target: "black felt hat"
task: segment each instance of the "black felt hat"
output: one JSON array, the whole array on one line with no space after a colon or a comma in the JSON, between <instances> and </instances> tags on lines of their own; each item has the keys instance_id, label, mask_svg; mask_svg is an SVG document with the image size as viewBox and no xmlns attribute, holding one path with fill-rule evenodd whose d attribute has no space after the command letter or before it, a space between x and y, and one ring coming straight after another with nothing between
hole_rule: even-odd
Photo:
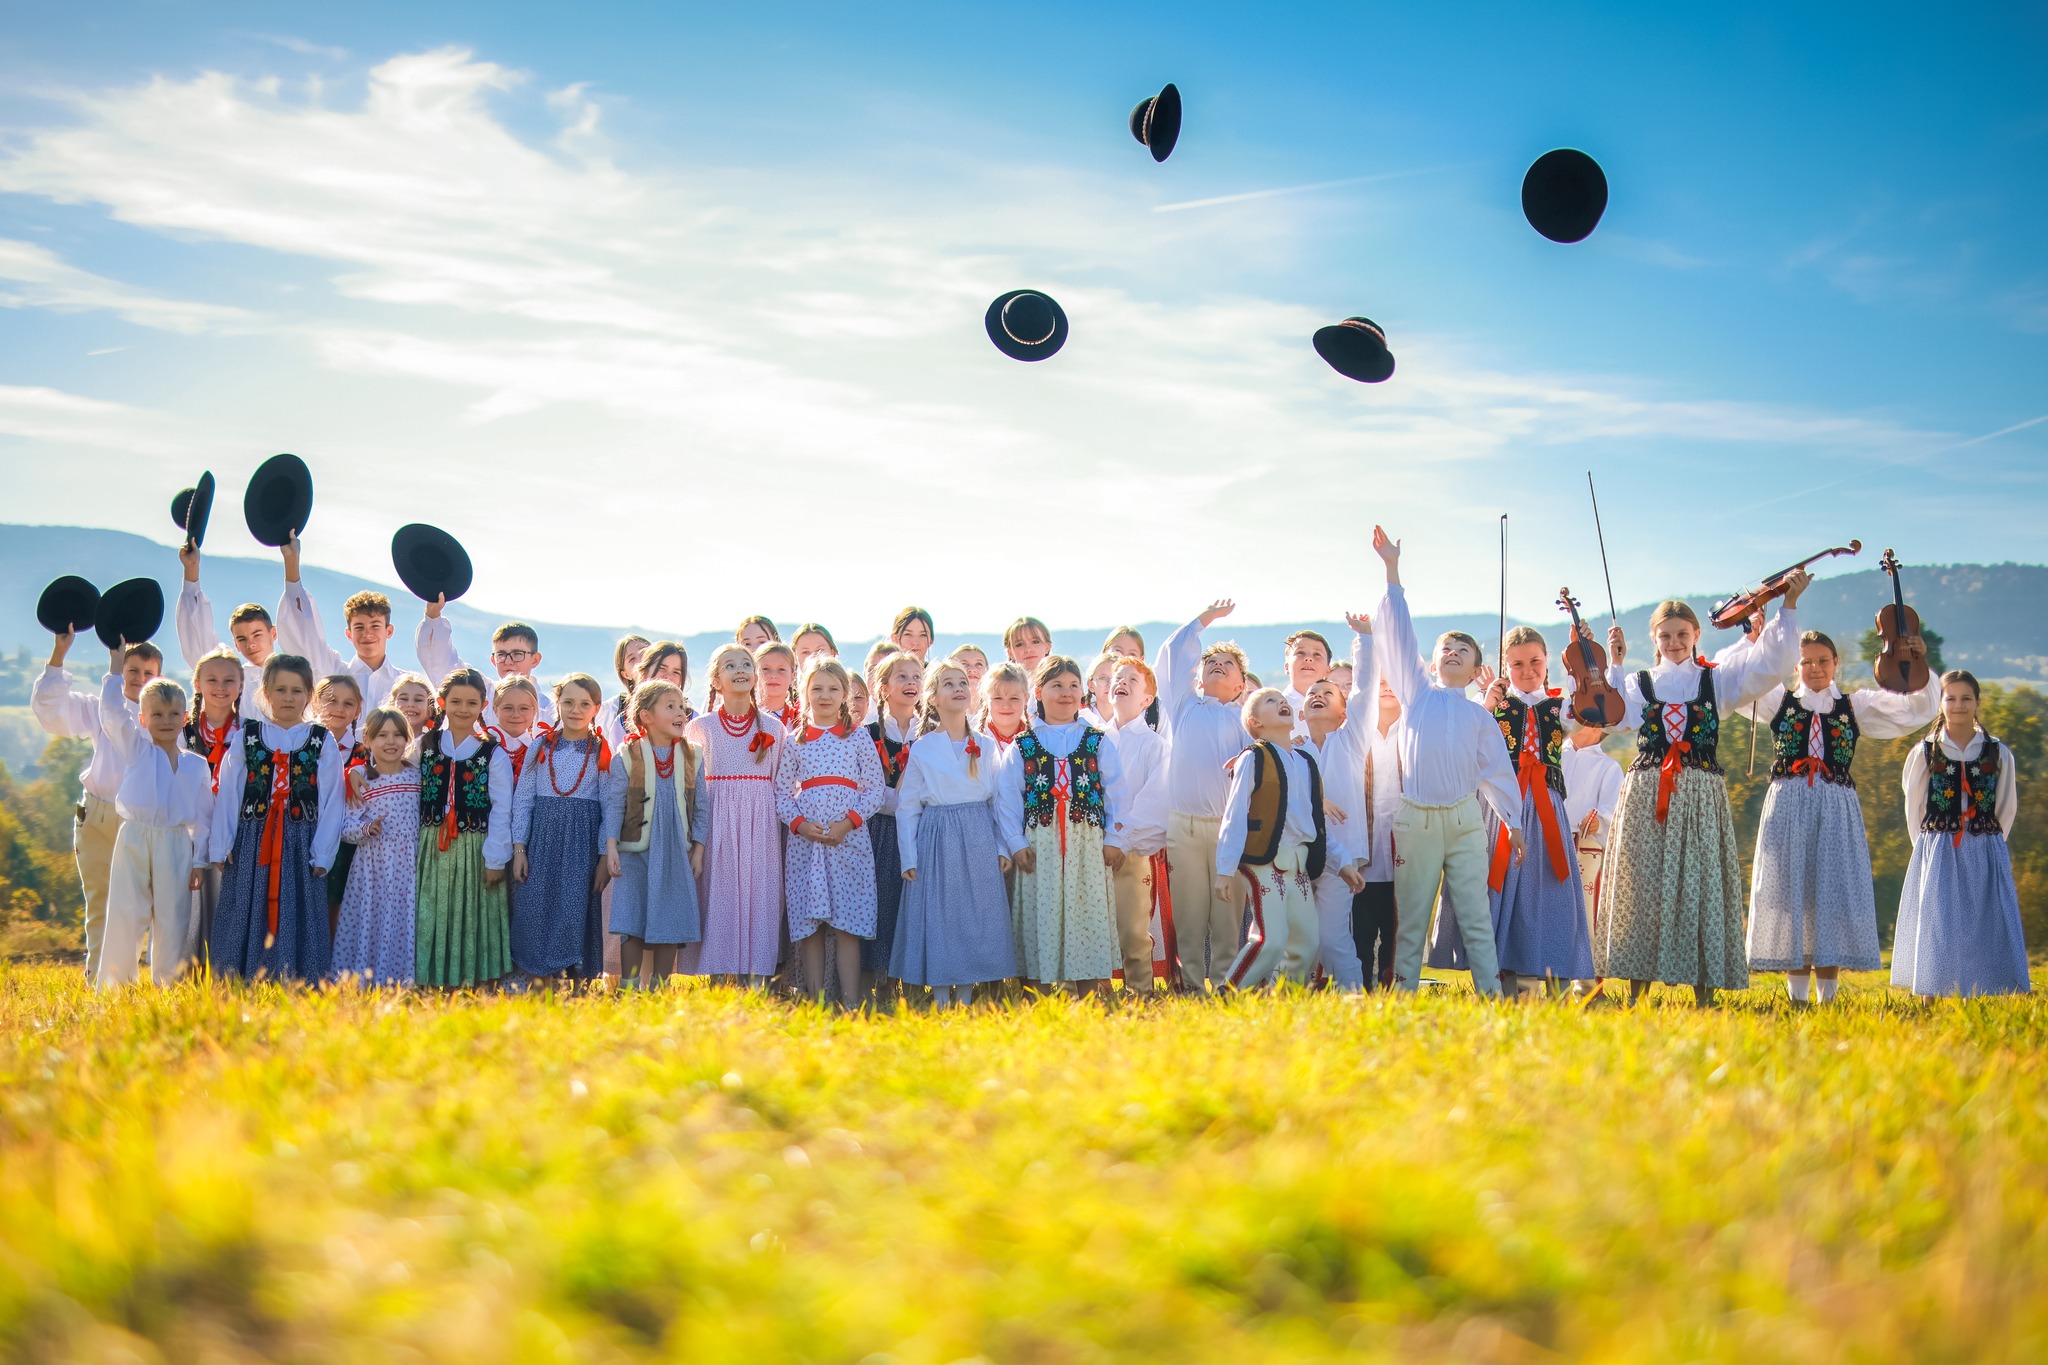
<instances>
[{"instance_id":1,"label":"black felt hat","mask_svg":"<svg viewBox=\"0 0 2048 1365\"><path fill-rule=\"evenodd\" d=\"M1148 148L1155 162L1164 162L1173 151L1180 133L1182 121L1182 106L1180 94L1174 84L1168 83L1157 96L1140 101L1130 115L1130 128L1135 138Z\"/></svg>"},{"instance_id":2,"label":"black felt hat","mask_svg":"<svg viewBox=\"0 0 2048 1365\"><path fill-rule=\"evenodd\" d=\"M209 471L202 474L196 486L182 490L175 496L171 505L171 515L174 522L184 532L188 543L195 546L203 544L215 491L215 478Z\"/></svg>"},{"instance_id":3,"label":"black felt hat","mask_svg":"<svg viewBox=\"0 0 2048 1365\"><path fill-rule=\"evenodd\" d=\"M150 640L161 626L164 614L164 599L161 587L154 578L140 577L118 583L99 596L95 618L96 633L103 644L111 649L124 644L137 644Z\"/></svg>"},{"instance_id":4,"label":"black felt hat","mask_svg":"<svg viewBox=\"0 0 2048 1365\"><path fill-rule=\"evenodd\" d=\"M1575 243L1589 236L1600 220L1608 203L1608 183L1600 166L1588 154L1572 149L1555 149L1538 158L1527 171L1522 188L1522 204L1526 218L1540 234L1557 243Z\"/></svg>"},{"instance_id":5,"label":"black felt hat","mask_svg":"<svg viewBox=\"0 0 2048 1365\"><path fill-rule=\"evenodd\" d=\"M305 529L313 504L313 484L310 472L303 460L293 454L279 454L265 461L252 476L245 495L245 519L252 535L259 543L281 547Z\"/></svg>"},{"instance_id":6,"label":"black felt hat","mask_svg":"<svg viewBox=\"0 0 2048 1365\"><path fill-rule=\"evenodd\" d=\"M1379 383L1389 378L1395 370L1395 359L1387 347L1385 333L1377 324L1364 317L1351 317L1340 323L1318 329L1313 336L1313 345L1320 356L1337 372L1360 382Z\"/></svg>"},{"instance_id":7,"label":"black felt hat","mask_svg":"<svg viewBox=\"0 0 2048 1365\"><path fill-rule=\"evenodd\" d=\"M1048 295L1032 290L1014 290L997 297L986 310L985 325L990 339L1004 354L1020 361L1039 361L1059 352L1068 337L1068 320L1061 306Z\"/></svg>"},{"instance_id":8,"label":"black felt hat","mask_svg":"<svg viewBox=\"0 0 2048 1365\"><path fill-rule=\"evenodd\" d=\"M392 557L397 576L409 591L424 601L430 602L442 596L452 601L466 593L473 581L472 565L466 551L452 535L436 527L415 523L400 527L392 539Z\"/></svg>"},{"instance_id":9,"label":"black felt hat","mask_svg":"<svg viewBox=\"0 0 2048 1365\"><path fill-rule=\"evenodd\" d=\"M91 625L95 622L100 595L92 583L76 575L66 575L56 579L46 586L39 598L36 609L38 623L53 634L61 634Z\"/></svg>"}]
</instances>

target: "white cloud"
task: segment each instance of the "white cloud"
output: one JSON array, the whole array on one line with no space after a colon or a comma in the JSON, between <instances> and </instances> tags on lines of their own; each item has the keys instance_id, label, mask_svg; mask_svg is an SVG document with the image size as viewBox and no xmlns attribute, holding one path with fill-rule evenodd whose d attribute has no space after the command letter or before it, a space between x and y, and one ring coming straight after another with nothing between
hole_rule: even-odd
<instances>
[{"instance_id":1,"label":"white cloud","mask_svg":"<svg viewBox=\"0 0 2048 1365\"><path fill-rule=\"evenodd\" d=\"M522 74L449 48L395 57L370 70L360 99L215 73L72 96L66 124L16 131L0 154L0 191L89 206L155 235L259 249L326 275L281 308L177 303L78 271L27 243L0 257L32 307L97 307L194 334L254 327L275 335L281 407L297 399L308 427L275 442L309 455L321 483L321 523L374 546L380 524L426 517L470 543L490 598L554 619L718 621L756 610L856 623L913 596L956 623L988 626L1026 610L1075 622L1184 613L1189 602L1229 590L1266 618L1335 612L1371 580L1363 534L1375 516L1408 526L1411 560L1439 603L1490 598L1492 574L1456 527L1490 524L1504 496L1535 513L1571 498L1585 448L1714 480L1734 449L1814 454L1923 447L1932 435L1873 420L1656 392L1635 379L1508 373L1456 337L1397 335L1398 376L1370 389L1332 376L1307 347L1318 313L1234 284L1226 265L1251 243L1287 243L1291 220L1262 205L1161 217L1127 185L1047 166L926 165L915 182L840 170L628 169L605 143L598 101L582 83L534 95ZM1022 282L1052 289L1076 322L1066 352L1024 367L997 356L980 332L987 299ZM21 437L59 444L116 421L88 406ZM509 99L554 112L554 135L522 136L495 106ZM315 558L381 574L381 555L315 541ZM1712 547L1672 547L1646 532L1650 554L1706 563Z\"/></svg>"}]
</instances>

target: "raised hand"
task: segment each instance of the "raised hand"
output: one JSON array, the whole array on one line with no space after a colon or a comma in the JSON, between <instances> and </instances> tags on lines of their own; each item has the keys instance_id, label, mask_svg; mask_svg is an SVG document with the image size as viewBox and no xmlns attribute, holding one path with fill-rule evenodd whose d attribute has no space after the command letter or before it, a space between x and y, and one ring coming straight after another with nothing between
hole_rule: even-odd
<instances>
[{"instance_id":1,"label":"raised hand","mask_svg":"<svg viewBox=\"0 0 2048 1365\"><path fill-rule=\"evenodd\" d=\"M1795 608L1804 591L1813 581L1813 574L1803 569L1794 571L1786 580L1788 585L1781 610Z\"/></svg>"},{"instance_id":2,"label":"raised hand","mask_svg":"<svg viewBox=\"0 0 2048 1365\"><path fill-rule=\"evenodd\" d=\"M426 603L423 609L424 616L429 619L438 619L442 614L446 605L446 595L438 595L433 601Z\"/></svg>"},{"instance_id":3,"label":"raised hand","mask_svg":"<svg viewBox=\"0 0 2048 1365\"><path fill-rule=\"evenodd\" d=\"M75 631L70 629L54 634L53 650L48 666L61 668L75 639Z\"/></svg>"},{"instance_id":4,"label":"raised hand","mask_svg":"<svg viewBox=\"0 0 2048 1365\"><path fill-rule=\"evenodd\" d=\"M187 540L178 551L178 557L183 567L183 581L195 583L199 581L201 552L197 546Z\"/></svg>"},{"instance_id":5,"label":"raised hand","mask_svg":"<svg viewBox=\"0 0 2048 1365\"><path fill-rule=\"evenodd\" d=\"M1618 665L1625 660L1625 638L1621 628L1617 625L1611 627L1608 633L1608 652L1611 663Z\"/></svg>"},{"instance_id":6,"label":"raised hand","mask_svg":"<svg viewBox=\"0 0 2048 1365\"><path fill-rule=\"evenodd\" d=\"M1401 542L1389 537L1382 527L1375 525L1373 529L1372 542L1373 549L1386 565L1391 576L1397 570L1401 549Z\"/></svg>"},{"instance_id":7,"label":"raised hand","mask_svg":"<svg viewBox=\"0 0 2048 1365\"><path fill-rule=\"evenodd\" d=\"M1200 613L1199 618L1201 625L1205 628L1234 611L1235 605L1234 600L1225 598L1216 600Z\"/></svg>"},{"instance_id":8,"label":"raised hand","mask_svg":"<svg viewBox=\"0 0 2048 1365\"><path fill-rule=\"evenodd\" d=\"M296 530L280 548L284 569L284 575L287 582L298 582L300 578L300 567L302 548Z\"/></svg>"},{"instance_id":9,"label":"raised hand","mask_svg":"<svg viewBox=\"0 0 2048 1365\"><path fill-rule=\"evenodd\" d=\"M1372 618L1366 613L1346 613L1345 618L1347 624L1356 634L1368 636L1372 634Z\"/></svg>"}]
</instances>

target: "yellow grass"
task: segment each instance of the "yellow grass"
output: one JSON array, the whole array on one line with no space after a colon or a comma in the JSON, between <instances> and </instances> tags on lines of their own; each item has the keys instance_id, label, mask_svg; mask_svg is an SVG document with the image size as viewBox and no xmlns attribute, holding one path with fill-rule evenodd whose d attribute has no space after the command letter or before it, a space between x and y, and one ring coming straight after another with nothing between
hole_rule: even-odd
<instances>
[{"instance_id":1,"label":"yellow grass","mask_svg":"<svg viewBox=\"0 0 2048 1365\"><path fill-rule=\"evenodd\" d=\"M628 999L455 998L185 986L95 995L61 968L0 968L0 1348L21 1360L810 1361L1382 1360L2037 1361L2048 1356L2048 1008L2034 999L1916 1003L1859 976L1835 1008L1795 1014L1764 985L1710 1013L1664 998L1638 1014L1482 1005L1460 991L1418 1000L1291 995L1120 1011L1064 1000L960 1014L851 1019L708 986Z\"/></svg>"}]
</instances>

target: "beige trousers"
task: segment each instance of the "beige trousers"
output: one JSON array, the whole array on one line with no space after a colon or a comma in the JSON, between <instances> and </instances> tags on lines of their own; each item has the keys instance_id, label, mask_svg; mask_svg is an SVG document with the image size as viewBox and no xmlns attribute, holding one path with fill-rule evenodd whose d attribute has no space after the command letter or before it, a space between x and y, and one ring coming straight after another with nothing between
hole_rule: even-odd
<instances>
[{"instance_id":1,"label":"beige trousers","mask_svg":"<svg viewBox=\"0 0 2048 1365\"><path fill-rule=\"evenodd\" d=\"M1240 870L1251 913L1251 930L1229 973L1228 984L1235 989L1263 985L1277 976L1304 985L1317 959L1319 940L1318 914L1314 888L1303 871L1306 852L1299 844L1278 849L1271 865Z\"/></svg>"},{"instance_id":2,"label":"beige trousers","mask_svg":"<svg viewBox=\"0 0 2048 1365\"><path fill-rule=\"evenodd\" d=\"M1126 851L1122 867L1113 874L1112 885L1125 990L1150 991L1154 986L1153 972L1154 950L1151 927L1154 876L1152 859Z\"/></svg>"},{"instance_id":3,"label":"beige trousers","mask_svg":"<svg viewBox=\"0 0 2048 1365\"><path fill-rule=\"evenodd\" d=\"M110 871L116 837L121 822L113 804L89 794L84 794L74 824L74 856L80 878L84 902L85 969L88 980L97 980L105 931Z\"/></svg>"},{"instance_id":4,"label":"beige trousers","mask_svg":"<svg viewBox=\"0 0 2048 1365\"><path fill-rule=\"evenodd\" d=\"M1598 942L1598 893L1605 850L1604 843L1593 843L1580 840L1576 845L1590 939ZM1577 983L1589 990L1594 984L1592 979Z\"/></svg>"},{"instance_id":5,"label":"beige trousers","mask_svg":"<svg viewBox=\"0 0 2048 1365\"><path fill-rule=\"evenodd\" d=\"M145 932L149 938L152 983L164 986L177 978L195 958L198 946L196 898L190 887L192 840L184 826L156 829L123 822L113 849L102 949L95 979L100 986L128 984L138 980L138 952Z\"/></svg>"},{"instance_id":6,"label":"beige trousers","mask_svg":"<svg viewBox=\"0 0 2048 1365\"><path fill-rule=\"evenodd\" d=\"M1241 945L1243 913L1240 907L1214 896L1216 855L1221 819L1175 812L1168 817L1169 892L1173 907L1183 983L1189 990L1201 991L1206 980L1223 982Z\"/></svg>"},{"instance_id":7,"label":"beige trousers","mask_svg":"<svg viewBox=\"0 0 2048 1365\"><path fill-rule=\"evenodd\" d=\"M1482 996L1496 996L1501 992L1492 928L1487 881L1491 849L1478 797L1472 795L1452 806L1423 806L1405 799L1392 827L1396 904L1403 909L1397 920L1395 972L1400 989L1415 990L1419 981L1425 944L1432 917L1424 907L1436 905L1440 888L1447 889L1466 948L1475 991Z\"/></svg>"}]
</instances>

